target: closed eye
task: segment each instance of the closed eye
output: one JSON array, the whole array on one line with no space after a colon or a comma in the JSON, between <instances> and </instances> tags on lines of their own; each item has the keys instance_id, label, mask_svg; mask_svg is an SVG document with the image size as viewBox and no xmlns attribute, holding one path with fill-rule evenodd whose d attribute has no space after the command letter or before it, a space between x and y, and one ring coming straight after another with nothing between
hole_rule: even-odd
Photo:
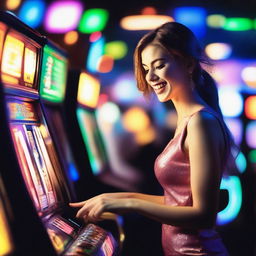
<instances>
[{"instance_id":1,"label":"closed eye","mask_svg":"<svg viewBox=\"0 0 256 256\"><path fill-rule=\"evenodd\" d=\"M156 65L156 69L161 69L166 66L164 65L166 64L161 64L157 66Z\"/></svg>"}]
</instances>

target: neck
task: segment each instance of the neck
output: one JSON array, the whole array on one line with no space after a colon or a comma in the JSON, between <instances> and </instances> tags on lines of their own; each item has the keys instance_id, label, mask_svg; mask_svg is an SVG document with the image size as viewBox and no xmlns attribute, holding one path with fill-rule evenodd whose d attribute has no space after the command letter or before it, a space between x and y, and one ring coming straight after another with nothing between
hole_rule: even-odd
<instances>
[{"instance_id":1,"label":"neck","mask_svg":"<svg viewBox=\"0 0 256 256\"><path fill-rule=\"evenodd\" d=\"M177 113L177 124L179 125L183 120L183 119L197 111L203 107L206 107L207 105L204 101L198 94L196 91L191 91L191 92L184 94L180 94L180 96L172 100L173 103Z\"/></svg>"}]
</instances>

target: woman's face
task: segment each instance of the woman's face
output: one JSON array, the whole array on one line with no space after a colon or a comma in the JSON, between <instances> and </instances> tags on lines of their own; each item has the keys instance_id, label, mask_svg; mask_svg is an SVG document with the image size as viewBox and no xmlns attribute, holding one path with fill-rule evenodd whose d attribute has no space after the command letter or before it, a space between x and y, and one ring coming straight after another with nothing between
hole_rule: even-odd
<instances>
[{"instance_id":1,"label":"woman's face","mask_svg":"<svg viewBox=\"0 0 256 256\"><path fill-rule=\"evenodd\" d=\"M153 89L157 96L160 102L164 102L176 98L184 89L187 90L189 81L190 81L189 71L183 62L175 60L165 49L158 45L150 44L145 47L141 54L142 60L142 64L145 71L145 78L147 82Z\"/></svg>"}]
</instances>

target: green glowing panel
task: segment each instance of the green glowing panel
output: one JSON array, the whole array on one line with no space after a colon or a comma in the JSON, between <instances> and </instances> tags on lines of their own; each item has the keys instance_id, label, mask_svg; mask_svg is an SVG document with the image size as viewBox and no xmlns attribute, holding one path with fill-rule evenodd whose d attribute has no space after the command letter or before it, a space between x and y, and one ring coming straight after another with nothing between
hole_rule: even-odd
<instances>
[{"instance_id":1,"label":"green glowing panel","mask_svg":"<svg viewBox=\"0 0 256 256\"><path fill-rule=\"evenodd\" d=\"M98 175L99 174L104 170L107 160L106 152L104 146L103 142L97 123L96 118L94 113L84 109L78 107L77 111L77 115L78 121L84 142L89 159L92 170L94 175Z\"/></svg>"},{"instance_id":2,"label":"green glowing panel","mask_svg":"<svg viewBox=\"0 0 256 256\"><path fill-rule=\"evenodd\" d=\"M250 151L248 155L248 157L250 161L250 162L255 164L256 162L256 150L254 149Z\"/></svg>"},{"instance_id":3,"label":"green glowing panel","mask_svg":"<svg viewBox=\"0 0 256 256\"><path fill-rule=\"evenodd\" d=\"M236 31L244 31L248 30L253 29L253 23L251 19L245 18L226 18L226 21L223 27L225 30Z\"/></svg>"},{"instance_id":4,"label":"green glowing panel","mask_svg":"<svg viewBox=\"0 0 256 256\"><path fill-rule=\"evenodd\" d=\"M105 28L109 15L108 11L103 9L97 8L95 9L90 9L84 12L79 24L78 29L81 33L85 33L89 34L97 31L101 31Z\"/></svg>"},{"instance_id":5,"label":"green glowing panel","mask_svg":"<svg viewBox=\"0 0 256 256\"><path fill-rule=\"evenodd\" d=\"M121 59L126 56L127 52L128 52L128 48L125 42L121 41L114 41L107 43L105 46L105 54L110 56L114 59Z\"/></svg>"},{"instance_id":6,"label":"green glowing panel","mask_svg":"<svg viewBox=\"0 0 256 256\"><path fill-rule=\"evenodd\" d=\"M67 67L68 63L66 58L60 54L55 50L47 45L43 49L43 57L41 73L40 90L40 94L43 99L53 102L62 102L65 95L66 83Z\"/></svg>"}]
</instances>

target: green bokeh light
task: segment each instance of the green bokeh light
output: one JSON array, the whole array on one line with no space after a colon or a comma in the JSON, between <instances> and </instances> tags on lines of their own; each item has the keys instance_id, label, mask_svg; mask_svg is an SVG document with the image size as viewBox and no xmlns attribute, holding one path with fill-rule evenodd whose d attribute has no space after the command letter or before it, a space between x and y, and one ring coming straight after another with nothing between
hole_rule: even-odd
<instances>
[{"instance_id":1,"label":"green bokeh light","mask_svg":"<svg viewBox=\"0 0 256 256\"><path fill-rule=\"evenodd\" d=\"M116 59L121 59L125 57L128 51L128 48L125 42L121 41L114 41L107 43L105 46L105 54L112 57L113 59L118 60Z\"/></svg>"},{"instance_id":2,"label":"green bokeh light","mask_svg":"<svg viewBox=\"0 0 256 256\"><path fill-rule=\"evenodd\" d=\"M222 27L226 30L235 31L244 31L248 30L253 29L253 23L251 19L245 18L226 18L226 21L224 26Z\"/></svg>"},{"instance_id":3,"label":"green bokeh light","mask_svg":"<svg viewBox=\"0 0 256 256\"><path fill-rule=\"evenodd\" d=\"M84 12L84 14L83 14L79 24L78 29L81 33L85 33L89 34L98 31L102 31L105 27L109 17L109 13L107 10L98 8L94 8L96 9L90 9Z\"/></svg>"}]
</instances>

